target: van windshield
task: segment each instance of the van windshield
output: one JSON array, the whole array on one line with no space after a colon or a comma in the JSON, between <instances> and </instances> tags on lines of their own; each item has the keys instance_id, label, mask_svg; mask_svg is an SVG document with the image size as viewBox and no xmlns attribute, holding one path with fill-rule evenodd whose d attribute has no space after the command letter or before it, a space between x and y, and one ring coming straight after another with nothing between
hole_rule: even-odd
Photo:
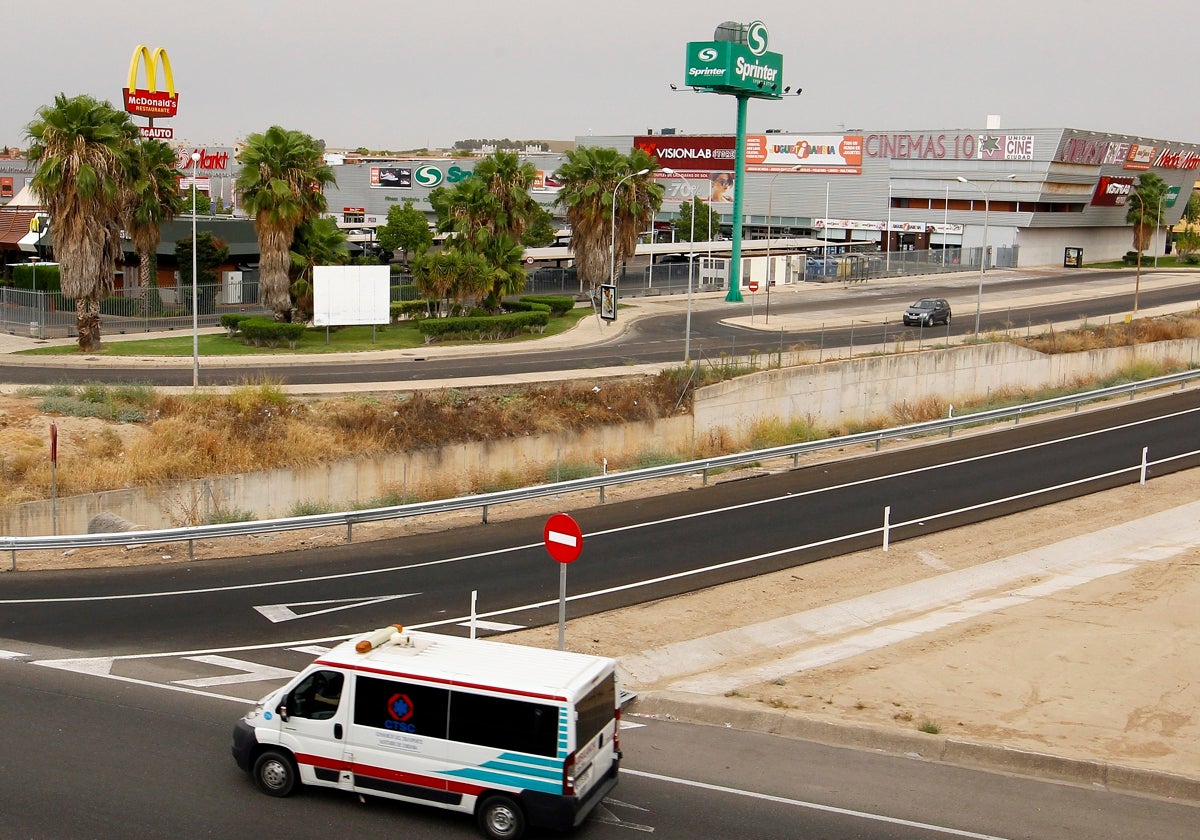
<instances>
[{"instance_id":1,"label":"van windshield","mask_svg":"<svg viewBox=\"0 0 1200 840\"><path fill-rule=\"evenodd\" d=\"M614 719L616 706L615 674L610 673L584 697L577 704L577 716L575 749L580 749L586 745Z\"/></svg>"}]
</instances>

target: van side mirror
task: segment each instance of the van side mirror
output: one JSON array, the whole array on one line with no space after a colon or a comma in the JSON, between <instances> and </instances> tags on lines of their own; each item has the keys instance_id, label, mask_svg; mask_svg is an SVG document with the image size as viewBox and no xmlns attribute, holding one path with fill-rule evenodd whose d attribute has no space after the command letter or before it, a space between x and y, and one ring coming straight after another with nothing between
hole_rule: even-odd
<instances>
[{"instance_id":1,"label":"van side mirror","mask_svg":"<svg viewBox=\"0 0 1200 840\"><path fill-rule=\"evenodd\" d=\"M288 713L287 706L283 704L277 705L276 711L282 721L287 722L289 719Z\"/></svg>"}]
</instances>

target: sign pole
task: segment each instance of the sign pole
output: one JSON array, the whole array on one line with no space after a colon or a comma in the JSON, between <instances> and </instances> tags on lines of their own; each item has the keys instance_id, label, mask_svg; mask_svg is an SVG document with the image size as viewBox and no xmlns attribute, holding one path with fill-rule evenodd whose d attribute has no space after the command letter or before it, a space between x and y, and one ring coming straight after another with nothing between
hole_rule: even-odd
<instances>
[{"instance_id":1,"label":"sign pole","mask_svg":"<svg viewBox=\"0 0 1200 840\"><path fill-rule=\"evenodd\" d=\"M562 651L565 650L565 629L567 564L560 562L559 599L558 634L558 650Z\"/></svg>"},{"instance_id":2,"label":"sign pole","mask_svg":"<svg viewBox=\"0 0 1200 840\"><path fill-rule=\"evenodd\" d=\"M732 228L731 262L729 276L729 288L725 301L730 302L743 302L740 290L740 279L742 236L742 219L746 145L746 127L748 104L748 97L744 95L737 95L737 114L734 193Z\"/></svg>"},{"instance_id":3,"label":"sign pole","mask_svg":"<svg viewBox=\"0 0 1200 840\"><path fill-rule=\"evenodd\" d=\"M543 539L546 548L551 557L560 564L558 635L558 650L565 650L566 584L566 566L577 559L582 549L582 533L577 523L568 514L560 513L550 517L544 526Z\"/></svg>"},{"instance_id":4,"label":"sign pole","mask_svg":"<svg viewBox=\"0 0 1200 840\"><path fill-rule=\"evenodd\" d=\"M52 510L52 535L57 536L57 515L56 492L56 477L57 455L58 432L56 423L52 422L50 427L51 445L50 450L52 474L51 494Z\"/></svg>"}]
</instances>

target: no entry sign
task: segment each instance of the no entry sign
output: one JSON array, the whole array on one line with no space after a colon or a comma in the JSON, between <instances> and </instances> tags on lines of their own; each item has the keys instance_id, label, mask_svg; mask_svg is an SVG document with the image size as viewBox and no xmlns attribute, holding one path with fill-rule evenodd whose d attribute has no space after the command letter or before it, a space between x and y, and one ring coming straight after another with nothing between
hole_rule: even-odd
<instances>
[{"instance_id":1,"label":"no entry sign","mask_svg":"<svg viewBox=\"0 0 1200 840\"><path fill-rule=\"evenodd\" d=\"M554 560L564 564L571 563L579 557L582 547L582 533L580 527L569 515L560 513L551 516L547 521L543 533L544 541L547 551Z\"/></svg>"},{"instance_id":2,"label":"no entry sign","mask_svg":"<svg viewBox=\"0 0 1200 840\"><path fill-rule=\"evenodd\" d=\"M759 286L758 281L752 280L747 283L747 287L749 291L753 293L758 291Z\"/></svg>"}]
</instances>

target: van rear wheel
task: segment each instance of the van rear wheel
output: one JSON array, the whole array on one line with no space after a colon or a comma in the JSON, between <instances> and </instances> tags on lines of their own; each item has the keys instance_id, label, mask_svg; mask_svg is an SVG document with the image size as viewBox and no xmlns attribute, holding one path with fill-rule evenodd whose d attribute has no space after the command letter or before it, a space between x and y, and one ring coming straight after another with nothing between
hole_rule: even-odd
<instances>
[{"instance_id":1,"label":"van rear wheel","mask_svg":"<svg viewBox=\"0 0 1200 840\"><path fill-rule=\"evenodd\" d=\"M295 789L297 782L297 768L291 756L285 752L274 750L267 750L260 754L253 764L253 777L259 789L270 796L281 797L289 796Z\"/></svg>"},{"instance_id":2,"label":"van rear wheel","mask_svg":"<svg viewBox=\"0 0 1200 840\"><path fill-rule=\"evenodd\" d=\"M497 794L489 796L481 803L477 811L478 825L483 834L492 840L517 840L524 835L526 824L524 813L519 803L511 797Z\"/></svg>"}]
</instances>

